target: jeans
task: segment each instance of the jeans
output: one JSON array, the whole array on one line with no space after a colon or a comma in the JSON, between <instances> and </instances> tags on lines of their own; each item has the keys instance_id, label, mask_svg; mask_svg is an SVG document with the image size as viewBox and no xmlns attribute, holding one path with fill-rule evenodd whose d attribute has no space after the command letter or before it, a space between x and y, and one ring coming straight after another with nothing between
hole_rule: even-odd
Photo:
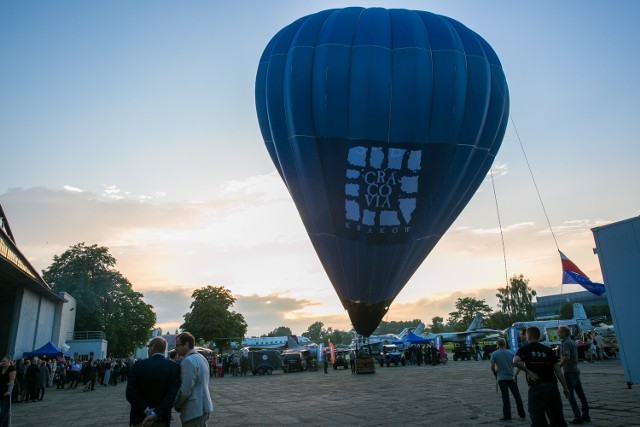
<instances>
[{"instance_id":1,"label":"jeans","mask_svg":"<svg viewBox=\"0 0 640 427\"><path fill-rule=\"evenodd\" d=\"M545 426L553 426L566 427L567 423L564 419L561 396L556 383L541 383L528 388L528 409L531 420L531 427ZM548 423L545 414L549 415L549 421Z\"/></svg>"},{"instance_id":2,"label":"jeans","mask_svg":"<svg viewBox=\"0 0 640 427\"><path fill-rule=\"evenodd\" d=\"M570 394L569 399L568 399L576 419L581 419L589 414L589 407L580 379L580 372L568 372L564 374ZM578 405L575 395L577 395L580 400L582 408L582 413Z\"/></svg>"},{"instance_id":3,"label":"jeans","mask_svg":"<svg viewBox=\"0 0 640 427\"><path fill-rule=\"evenodd\" d=\"M509 394L509 389L513 395L515 400L518 413L521 418L523 418L526 416L523 404L516 381L512 380L499 380L498 383L501 392L503 405L503 417L511 420L511 408Z\"/></svg>"}]
</instances>

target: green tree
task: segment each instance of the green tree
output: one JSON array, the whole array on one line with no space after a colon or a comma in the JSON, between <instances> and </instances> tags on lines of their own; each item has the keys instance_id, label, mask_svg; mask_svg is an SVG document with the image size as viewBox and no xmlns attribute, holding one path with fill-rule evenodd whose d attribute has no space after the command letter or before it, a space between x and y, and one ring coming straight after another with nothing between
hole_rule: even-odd
<instances>
[{"instance_id":1,"label":"green tree","mask_svg":"<svg viewBox=\"0 0 640 427\"><path fill-rule=\"evenodd\" d=\"M291 329L287 327L283 326L280 326L275 329L267 334L266 336L268 337L289 336L293 335Z\"/></svg>"},{"instance_id":2,"label":"green tree","mask_svg":"<svg viewBox=\"0 0 640 427\"><path fill-rule=\"evenodd\" d=\"M350 345L352 341L353 335L351 332L339 330L332 330L332 327L327 329L331 329L330 333L325 334L324 339L325 344L328 344L328 341L330 341L336 345Z\"/></svg>"},{"instance_id":3,"label":"green tree","mask_svg":"<svg viewBox=\"0 0 640 427\"><path fill-rule=\"evenodd\" d=\"M500 311L496 311L490 315L486 322L486 326L490 328L503 330L507 328L513 324L517 319L514 320L513 316L508 315Z\"/></svg>"},{"instance_id":4,"label":"green tree","mask_svg":"<svg viewBox=\"0 0 640 427\"><path fill-rule=\"evenodd\" d=\"M323 323L318 321L319 322L315 322L308 327L307 331L303 332L302 335L308 338L313 342L318 343L323 337L325 333L324 328L323 330L324 325Z\"/></svg>"},{"instance_id":5,"label":"green tree","mask_svg":"<svg viewBox=\"0 0 640 427\"><path fill-rule=\"evenodd\" d=\"M439 316L432 317L432 321L428 328L432 333L438 333L443 332L445 327L443 318Z\"/></svg>"},{"instance_id":6,"label":"green tree","mask_svg":"<svg viewBox=\"0 0 640 427\"><path fill-rule=\"evenodd\" d=\"M480 300L473 297L466 297L464 298L458 298L455 303L456 311L449 313L449 317L448 321L449 325L453 327L455 331L461 331L467 328L477 313L480 313L487 317L492 313L491 307L487 305L484 299Z\"/></svg>"},{"instance_id":7,"label":"green tree","mask_svg":"<svg viewBox=\"0 0 640 427\"><path fill-rule=\"evenodd\" d=\"M503 288L499 288L496 296L498 299L498 306L501 312L513 318L513 321L525 321L535 319L535 310L533 304L533 298L537 295L536 291L528 287L529 281L521 274L512 276L509 281L509 285Z\"/></svg>"},{"instance_id":8,"label":"green tree","mask_svg":"<svg viewBox=\"0 0 640 427\"><path fill-rule=\"evenodd\" d=\"M414 319L410 321L390 321L388 322L384 321L380 322L380 324L373 333L373 335L392 334L396 334L406 328L416 327L423 322L419 319Z\"/></svg>"},{"instance_id":9,"label":"green tree","mask_svg":"<svg viewBox=\"0 0 640 427\"><path fill-rule=\"evenodd\" d=\"M188 331L199 341L209 342L213 341L217 347L221 349L229 346L232 337L244 337L247 331L247 325L242 315L230 310L237 299L232 296L230 291L221 286L217 287L210 285L193 291L192 296L193 300L190 306L191 311L184 315L185 322L179 327L184 331Z\"/></svg>"},{"instance_id":10,"label":"green tree","mask_svg":"<svg viewBox=\"0 0 640 427\"><path fill-rule=\"evenodd\" d=\"M43 277L55 291L66 291L77 300L75 331L100 331L106 333L109 344L109 355L116 357L125 357L131 355L137 347L142 346L148 339L150 330L156 322L156 316L151 305L144 303L142 294L133 290L132 284L115 269L116 259L109 254L108 248L95 245L87 246L82 242L71 247L60 256L55 255L52 263L43 273Z\"/></svg>"}]
</instances>

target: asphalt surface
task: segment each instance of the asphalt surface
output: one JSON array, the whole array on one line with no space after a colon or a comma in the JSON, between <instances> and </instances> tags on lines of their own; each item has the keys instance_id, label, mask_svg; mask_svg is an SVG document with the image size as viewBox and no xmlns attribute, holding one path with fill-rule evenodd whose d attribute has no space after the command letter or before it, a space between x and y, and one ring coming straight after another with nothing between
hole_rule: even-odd
<instances>
[{"instance_id":1,"label":"asphalt surface","mask_svg":"<svg viewBox=\"0 0 640 427\"><path fill-rule=\"evenodd\" d=\"M512 400L513 422L498 422L502 416L500 395L496 391L495 380L489 369L489 361L454 361L445 365L435 366L376 367L376 374L352 375L349 370L337 370L289 373L275 372L270 376L257 376L212 378L209 383L214 403L214 411L208 425L223 426L399 426L403 425L424 426L529 425L529 419L519 420ZM83 392L81 388L66 390L47 389L43 401L13 405L13 427L32 426L128 426L129 405L125 398L125 383L112 387L97 386L94 392ZM583 385L591 406L592 426L640 426L640 384L629 389L624 379L622 367L617 359L592 364L580 363ZM527 402L527 386L520 378L519 386L526 408ZM564 399L564 411L567 421L574 419L569 404ZM180 426L177 414L173 413L173 425Z\"/></svg>"}]
</instances>

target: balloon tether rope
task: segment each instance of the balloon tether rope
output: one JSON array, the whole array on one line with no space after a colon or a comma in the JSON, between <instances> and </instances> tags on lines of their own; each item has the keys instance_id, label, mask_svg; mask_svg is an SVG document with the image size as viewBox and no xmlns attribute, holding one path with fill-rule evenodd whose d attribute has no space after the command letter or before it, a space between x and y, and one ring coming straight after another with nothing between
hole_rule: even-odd
<instances>
[{"instance_id":1,"label":"balloon tether rope","mask_svg":"<svg viewBox=\"0 0 640 427\"><path fill-rule=\"evenodd\" d=\"M530 174L533 183L541 206L544 214L552 237L557 250L560 254L559 246L554 232L545 206L543 201L529 161L525 151L523 143L516 126L513 118L511 114L509 114L509 117L520 146L522 152ZM560 302L558 308L558 324L559 326L560 313L562 302ZM560 288L560 295L564 294L563 293L563 287L561 283Z\"/></svg>"},{"instance_id":2,"label":"balloon tether rope","mask_svg":"<svg viewBox=\"0 0 640 427\"><path fill-rule=\"evenodd\" d=\"M501 239L504 265L506 286L508 290L509 285L507 264L506 253L506 249L503 231L500 214L498 201L497 196L492 169L490 169L490 174L493 191L495 201L497 216Z\"/></svg>"}]
</instances>

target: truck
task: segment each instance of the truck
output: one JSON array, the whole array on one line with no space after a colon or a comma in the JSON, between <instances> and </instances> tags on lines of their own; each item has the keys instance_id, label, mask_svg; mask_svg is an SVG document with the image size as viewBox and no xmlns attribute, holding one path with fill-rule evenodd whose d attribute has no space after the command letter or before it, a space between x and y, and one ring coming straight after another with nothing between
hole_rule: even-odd
<instances>
[{"instance_id":1,"label":"truck","mask_svg":"<svg viewBox=\"0 0 640 427\"><path fill-rule=\"evenodd\" d=\"M392 364L397 367L400 363L403 367L406 363L406 361L403 354L396 345L392 344L388 344L383 346L382 352L379 356L379 362L381 367L386 365L388 367Z\"/></svg>"}]
</instances>

